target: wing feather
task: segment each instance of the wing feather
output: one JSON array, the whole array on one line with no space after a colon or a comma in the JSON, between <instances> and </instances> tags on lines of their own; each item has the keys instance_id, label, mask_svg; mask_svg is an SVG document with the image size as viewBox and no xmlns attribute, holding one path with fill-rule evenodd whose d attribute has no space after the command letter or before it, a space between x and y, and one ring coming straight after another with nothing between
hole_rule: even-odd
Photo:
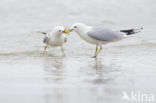
<instances>
[{"instance_id":1,"label":"wing feather","mask_svg":"<svg viewBox=\"0 0 156 103\"><path fill-rule=\"evenodd\" d=\"M116 32L112 30L103 28L92 28L92 30L87 33L88 35L89 36L94 39L104 41L112 41L120 39L124 37L125 35L125 34L120 32Z\"/></svg>"},{"instance_id":2,"label":"wing feather","mask_svg":"<svg viewBox=\"0 0 156 103\"><path fill-rule=\"evenodd\" d=\"M49 39L46 35L43 39L43 43L46 43Z\"/></svg>"}]
</instances>

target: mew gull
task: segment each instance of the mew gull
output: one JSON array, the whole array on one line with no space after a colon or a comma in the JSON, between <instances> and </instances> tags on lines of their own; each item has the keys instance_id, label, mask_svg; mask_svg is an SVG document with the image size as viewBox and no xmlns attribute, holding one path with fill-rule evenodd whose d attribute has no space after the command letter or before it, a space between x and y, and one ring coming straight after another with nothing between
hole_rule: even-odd
<instances>
[{"instance_id":1,"label":"mew gull","mask_svg":"<svg viewBox=\"0 0 156 103\"><path fill-rule=\"evenodd\" d=\"M46 44L44 48L44 55L46 51L46 50L48 46L55 47L60 46L63 54L64 54L65 57L64 48L63 50L63 45L66 41L67 43L67 36L65 34L65 30L63 26L58 26L54 28L53 29L51 32L43 32L41 33L46 35L45 36L43 39L43 43L45 43Z\"/></svg>"},{"instance_id":2,"label":"mew gull","mask_svg":"<svg viewBox=\"0 0 156 103\"><path fill-rule=\"evenodd\" d=\"M68 33L72 31L75 31L81 38L89 43L97 45L96 46L95 54L96 55L92 56L96 58L99 53L102 49L102 45L110 42L121 40L123 38L128 37L126 36L130 35L140 32L140 30L143 28L136 29L122 30L118 31L114 31L109 29L103 28L94 27L86 25L82 23L76 23L72 25L70 29L66 30L68 31ZM100 48L98 51L98 47L100 46Z\"/></svg>"}]
</instances>

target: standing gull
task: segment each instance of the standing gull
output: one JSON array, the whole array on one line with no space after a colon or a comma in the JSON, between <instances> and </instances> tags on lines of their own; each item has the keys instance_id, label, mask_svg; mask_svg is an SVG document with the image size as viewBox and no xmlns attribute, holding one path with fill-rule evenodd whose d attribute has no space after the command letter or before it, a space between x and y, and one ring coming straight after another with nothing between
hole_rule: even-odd
<instances>
[{"instance_id":1,"label":"standing gull","mask_svg":"<svg viewBox=\"0 0 156 103\"><path fill-rule=\"evenodd\" d=\"M45 36L43 39L43 43L45 43L46 44L44 48L44 55L48 46L55 47L60 46L63 54L64 54L65 57L64 48L63 50L63 45L66 41L67 43L67 36L63 33L65 33L65 30L63 26L58 26L54 28L53 29L51 32L43 32L41 33L46 35Z\"/></svg>"},{"instance_id":2,"label":"standing gull","mask_svg":"<svg viewBox=\"0 0 156 103\"><path fill-rule=\"evenodd\" d=\"M89 43L97 45L96 46L95 54L96 55L92 56L96 58L98 54L99 54L102 49L102 45L107 43L117 41L122 39L128 36L129 35L130 35L140 32L140 30L143 28L136 29L122 30L118 31L114 31L109 29L103 28L94 27L86 25L82 23L76 23L74 24L73 24L71 28L68 31L68 33L72 31L75 31L81 38ZM97 48L100 47L99 49Z\"/></svg>"}]
</instances>

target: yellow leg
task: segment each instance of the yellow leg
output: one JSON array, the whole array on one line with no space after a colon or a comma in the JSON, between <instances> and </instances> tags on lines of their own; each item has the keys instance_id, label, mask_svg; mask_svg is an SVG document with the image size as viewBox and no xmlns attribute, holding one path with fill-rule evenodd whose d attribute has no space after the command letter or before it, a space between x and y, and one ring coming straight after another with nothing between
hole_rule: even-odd
<instances>
[{"instance_id":1,"label":"yellow leg","mask_svg":"<svg viewBox=\"0 0 156 103\"><path fill-rule=\"evenodd\" d=\"M61 50L64 56L66 56L66 55L62 46L61 45Z\"/></svg>"},{"instance_id":2,"label":"yellow leg","mask_svg":"<svg viewBox=\"0 0 156 103\"><path fill-rule=\"evenodd\" d=\"M96 54L92 57L95 58L97 57L98 45L96 45L95 53Z\"/></svg>"},{"instance_id":3,"label":"yellow leg","mask_svg":"<svg viewBox=\"0 0 156 103\"><path fill-rule=\"evenodd\" d=\"M44 55L46 52L46 50L48 46L45 46L44 49Z\"/></svg>"},{"instance_id":4,"label":"yellow leg","mask_svg":"<svg viewBox=\"0 0 156 103\"><path fill-rule=\"evenodd\" d=\"M99 54L102 49L102 47L101 45L99 51L98 50L96 56Z\"/></svg>"}]
</instances>

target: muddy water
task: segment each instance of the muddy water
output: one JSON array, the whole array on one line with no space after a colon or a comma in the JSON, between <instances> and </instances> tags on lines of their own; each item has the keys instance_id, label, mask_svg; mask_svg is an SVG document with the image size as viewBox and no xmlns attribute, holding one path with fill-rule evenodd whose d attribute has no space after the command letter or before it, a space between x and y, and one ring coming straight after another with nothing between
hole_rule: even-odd
<instances>
[{"instance_id":1,"label":"muddy water","mask_svg":"<svg viewBox=\"0 0 156 103\"><path fill-rule=\"evenodd\" d=\"M81 103L115 103L113 102L122 103L128 102L126 100L122 100L122 90L129 94L133 91L136 93L140 91L143 93L151 93L156 95L155 83L156 79L156 41L155 19L156 17L155 0L106 0L84 0L75 1L69 0L70 1L59 0L55 1L47 0L2 0L0 6L0 47L0 103ZM55 25L63 25L68 27L73 23L78 21L97 26L108 27L115 29L125 29L133 27L144 27L143 32L125 39L121 41L103 46L103 50L97 59L91 58L94 53L95 46L82 41L74 32L69 36L68 41L64 46L67 56L63 57L59 48L48 48L47 54L43 56L43 45L42 40L43 36L38 32L51 30Z\"/></svg>"}]
</instances>

